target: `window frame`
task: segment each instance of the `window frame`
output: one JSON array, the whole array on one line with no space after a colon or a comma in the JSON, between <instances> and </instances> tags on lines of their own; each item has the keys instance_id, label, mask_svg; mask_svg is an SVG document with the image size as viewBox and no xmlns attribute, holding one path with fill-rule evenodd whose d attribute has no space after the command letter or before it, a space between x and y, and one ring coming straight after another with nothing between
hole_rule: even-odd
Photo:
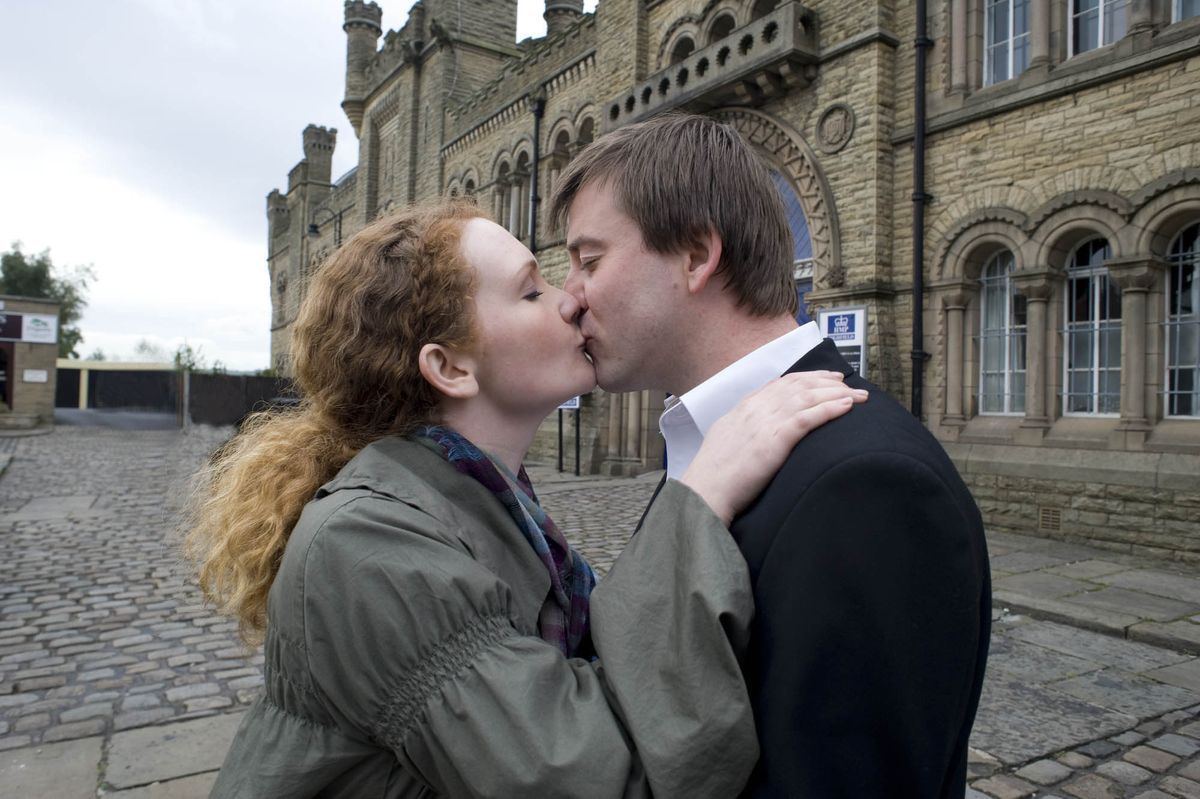
<instances>
[{"instance_id":1,"label":"window frame","mask_svg":"<svg viewBox=\"0 0 1200 799\"><path fill-rule=\"evenodd\" d=\"M1002 249L989 257L980 268L978 376L976 391L977 414L981 416L1023 417L1026 413L1025 393L1028 377L1028 319L1021 325L1015 324L1015 311L1018 295L1011 277L1015 268L1015 255L1007 249ZM985 410L985 377L996 372L986 369L988 340L997 339L1003 348L1003 368L999 373L1003 375L1003 410ZM988 317L986 299L989 286L997 284L1004 293L1003 324L998 328L986 328ZM1014 338L1019 336L1024 368L1016 369L1015 360ZM1008 258L1001 274L993 277L987 274L1001 258ZM1023 378L1019 394L1013 391L1014 378L1019 373ZM1013 407L1019 403L1020 409Z\"/></svg>"},{"instance_id":2,"label":"window frame","mask_svg":"<svg viewBox=\"0 0 1200 799\"><path fill-rule=\"evenodd\" d=\"M1104 262L1113 256L1109 240L1102 236L1093 236L1080 241L1073 249L1067 266L1063 295L1062 361L1061 390L1062 413L1063 417L1106 418L1120 418L1122 369L1121 344L1124 337L1123 316L1120 312L1120 288L1117 286L1118 316L1112 317L1110 308L1108 317L1100 318L1101 305L1110 285L1116 285ZM1078 368L1071 369L1072 334L1086 332L1092 335L1090 371L1091 375L1091 405L1095 410L1079 411L1069 409L1072 396L1087 396L1071 390L1071 373L1084 371ZM1112 327L1117 330L1116 366L1115 370L1118 376L1117 407L1116 411L1100 411L1101 397L1112 395L1100 391L1101 372L1113 371L1112 367L1101 367L1102 334ZM1089 293L1089 318L1086 328L1071 326L1082 324L1071 321L1072 279L1085 278L1091 282ZM1102 241L1104 254L1097 265L1079 266L1075 263L1079 253L1085 247L1093 246Z\"/></svg>"},{"instance_id":3,"label":"window frame","mask_svg":"<svg viewBox=\"0 0 1200 799\"><path fill-rule=\"evenodd\" d=\"M1177 364L1172 364L1174 352L1172 331L1175 325L1194 325L1200 327L1200 307L1194 307L1191 320L1174 321L1178 315L1173 313L1172 298L1176 282L1175 269L1190 260L1193 272L1193 291L1199 291L1200 281L1200 219L1183 227L1173 239L1167 250L1167 285L1164 294L1165 311L1164 315L1163 402L1162 410L1164 419L1200 420L1200 361L1194 366L1193 387L1193 414L1171 414L1172 393L1171 388L1171 373L1173 369L1187 368ZM1197 229L1196 249L1189 256L1183 253L1176 254L1174 250L1193 228Z\"/></svg>"},{"instance_id":4,"label":"window frame","mask_svg":"<svg viewBox=\"0 0 1200 799\"><path fill-rule=\"evenodd\" d=\"M985 87L996 85L1016 78L1028 68L1029 55L1032 44L1032 26L1030 16L1029 3L1045 0L983 0L983 49L981 86ZM1002 42L991 42L991 8L1001 3L1006 3L1008 8L1008 37ZM1002 47L1007 54L1007 77L1001 80L990 80L993 69L993 51ZM1014 34L1014 24L1016 13L1016 4L1023 1L1026 5L1026 30L1020 34ZM1024 37L1026 45L1026 63L1019 72L1015 70L1014 55L1016 50L1015 42Z\"/></svg>"},{"instance_id":5,"label":"window frame","mask_svg":"<svg viewBox=\"0 0 1200 799\"><path fill-rule=\"evenodd\" d=\"M1075 33L1076 27L1075 20L1084 13L1076 11L1081 0L1068 0L1067 7L1067 18L1066 22L1068 46L1067 57L1071 58L1101 49L1116 43L1128 33L1129 27L1129 16L1132 6L1131 0L1097 0L1097 44L1085 50L1080 50ZM1110 7L1123 7L1126 13L1124 31L1110 41L1105 41L1105 20Z\"/></svg>"}]
</instances>

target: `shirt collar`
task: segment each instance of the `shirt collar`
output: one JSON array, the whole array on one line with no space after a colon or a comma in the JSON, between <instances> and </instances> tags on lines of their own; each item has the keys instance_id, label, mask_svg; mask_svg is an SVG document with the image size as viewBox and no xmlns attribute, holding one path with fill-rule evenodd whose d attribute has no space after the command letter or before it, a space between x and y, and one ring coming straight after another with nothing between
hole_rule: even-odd
<instances>
[{"instance_id":1,"label":"shirt collar","mask_svg":"<svg viewBox=\"0 0 1200 799\"><path fill-rule=\"evenodd\" d=\"M763 345L725 368L694 388L679 397L679 401L686 409L701 434L705 435L717 419L729 412L741 399L783 374L822 340L816 322L809 322Z\"/></svg>"}]
</instances>

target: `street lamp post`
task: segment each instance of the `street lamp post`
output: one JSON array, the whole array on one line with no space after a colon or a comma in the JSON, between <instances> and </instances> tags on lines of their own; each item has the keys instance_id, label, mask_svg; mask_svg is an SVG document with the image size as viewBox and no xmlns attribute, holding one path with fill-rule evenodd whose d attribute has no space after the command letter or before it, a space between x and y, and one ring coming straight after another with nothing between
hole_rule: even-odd
<instances>
[{"instance_id":1,"label":"street lamp post","mask_svg":"<svg viewBox=\"0 0 1200 799\"><path fill-rule=\"evenodd\" d=\"M328 208L324 207L317 207L312 213L308 227L308 234L311 238L320 235L320 229L317 220L317 215L323 212L329 214L329 218L334 222L334 231L335 247L340 246L342 238L342 218L344 211L335 212Z\"/></svg>"}]
</instances>

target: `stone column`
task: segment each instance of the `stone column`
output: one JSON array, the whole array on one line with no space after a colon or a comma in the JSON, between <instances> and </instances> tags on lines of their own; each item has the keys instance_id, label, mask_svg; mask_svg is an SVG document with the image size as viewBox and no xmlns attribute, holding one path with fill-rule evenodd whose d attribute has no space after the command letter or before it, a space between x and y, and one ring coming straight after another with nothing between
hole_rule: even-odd
<instances>
[{"instance_id":1,"label":"stone column","mask_svg":"<svg viewBox=\"0 0 1200 799\"><path fill-rule=\"evenodd\" d=\"M1166 268L1166 264L1148 256L1135 256L1126 258L1112 259L1106 262L1111 278L1122 290L1121 369L1121 418L1119 429L1130 431L1149 431L1145 400L1147 363L1146 354L1147 293L1158 283L1160 274Z\"/></svg>"},{"instance_id":2,"label":"stone column","mask_svg":"<svg viewBox=\"0 0 1200 799\"><path fill-rule=\"evenodd\" d=\"M1153 7L1153 0L1131 0L1129 8L1129 21L1128 34L1132 35L1147 32L1152 32L1154 28Z\"/></svg>"},{"instance_id":3,"label":"stone column","mask_svg":"<svg viewBox=\"0 0 1200 799\"><path fill-rule=\"evenodd\" d=\"M968 35L967 16L967 10L968 0L952 0L951 11L951 93L964 94L968 91L967 62L966 56Z\"/></svg>"},{"instance_id":4,"label":"stone column","mask_svg":"<svg viewBox=\"0 0 1200 799\"><path fill-rule=\"evenodd\" d=\"M625 457L631 460L640 460L642 394L641 390L628 393L628 411L625 430Z\"/></svg>"},{"instance_id":5,"label":"stone column","mask_svg":"<svg viewBox=\"0 0 1200 799\"><path fill-rule=\"evenodd\" d=\"M518 179L514 179L509 189L507 229L515 236L519 238L520 226L520 206L521 185Z\"/></svg>"},{"instance_id":6,"label":"stone column","mask_svg":"<svg viewBox=\"0 0 1200 799\"><path fill-rule=\"evenodd\" d=\"M1029 69L1047 70L1051 66L1050 47L1050 0L1033 0L1030 11L1031 15L1030 24L1030 60Z\"/></svg>"},{"instance_id":7,"label":"stone column","mask_svg":"<svg viewBox=\"0 0 1200 799\"><path fill-rule=\"evenodd\" d=\"M1051 425L1046 405L1046 395L1049 378L1048 371L1050 360L1047 355L1048 302L1053 293L1053 286L1062 278L1058 272L1048 270L1024 270L1013 273L1012 278L1015 292L1025 296L1027 303L1026 349L1026 381L1025 414L1021 427L1046 429Z\"/></svg>"},{"instance_id":8,"label":"stone column","mask_svg":"<svg viewBox=\"0 0 1200 799\"><path fill-rule=\"evenodd\" d=\"M608 393L608 427L606 447L607 447L606 460L615 461L620 455L621 433L621 421L622 395L617 393Z\"/></svg>"},{"instance_id":9,"label":"stone column","mask_svg":"<svg viewBox=\"0 0 1200 799\"><path fill-rule=\"evenodd\" d=\"M949 424L965 424L964 400L964 313L969 301L969 294L965 290L942 296L941 302L946 314L947 331L946 352L946 407L943 422Z\"/></svg>"}]
</instances>

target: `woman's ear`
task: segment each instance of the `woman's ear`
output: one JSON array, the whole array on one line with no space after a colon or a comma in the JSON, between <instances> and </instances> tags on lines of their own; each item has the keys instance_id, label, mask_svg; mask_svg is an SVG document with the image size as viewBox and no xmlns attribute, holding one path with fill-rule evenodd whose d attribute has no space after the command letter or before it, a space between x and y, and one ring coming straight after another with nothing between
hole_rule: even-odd
<instances>
[{"instance_id":1,"label":"woman's ear","mask_svg":"<svg viewBox=\"0 0 1200 799\"><path fill-rule=\"evenodd\" d=\"M720 265L722 250L722 240L715 230L710 230L687 247L684 252L687 258L686 275L688 290L690 294L698 294L703 290Z\"/></svg>"},{"instance_id":2,"label":"woman's ear","mask_svg":"<svg viewBox=\"0 0 1200 799\"><path fill-rule=\"evenodd\" d=\"M476 377L476 363L472 356L452 350L440 344L428 343L422 346L418 358L419 369L424 379L440 393L452 399L467 399L478 394L479 386Z\"/></svg>"}]
</instances>

